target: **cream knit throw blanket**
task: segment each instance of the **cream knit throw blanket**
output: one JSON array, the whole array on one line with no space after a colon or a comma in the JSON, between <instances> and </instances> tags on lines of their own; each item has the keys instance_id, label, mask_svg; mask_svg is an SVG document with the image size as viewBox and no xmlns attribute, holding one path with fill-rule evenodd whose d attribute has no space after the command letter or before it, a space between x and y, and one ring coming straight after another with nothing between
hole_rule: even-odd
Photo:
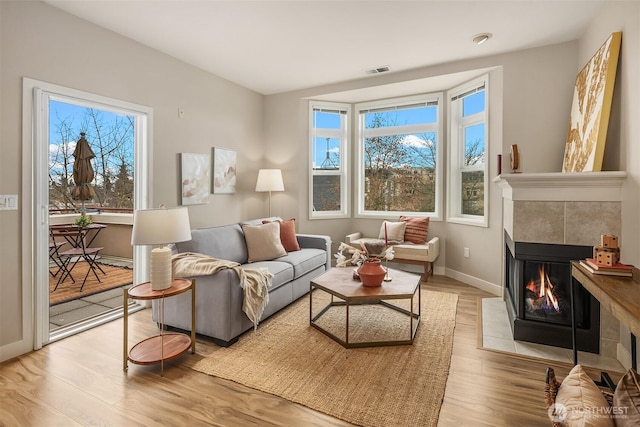
<instances>
[{"instance_id":1,"label":"cream knit throw blanket","mask_svg":"<svg viewBox=\"0 0 640 427\"><path fill-rule=\"evenodd\" d=\"M216 259L199 253L186 252L177 254L172 256L172 263L173 277L187 277L211 275L223 269L233 269L239 277L240 285L244 291L243 310L247 316L254 324L254 329L256 328L266 306L269 300L268 289L271 285L271 281L273 276L266 268L254 269L247 269L243 268L237 263L232 261Z\"/></svg>"}]
</instances>

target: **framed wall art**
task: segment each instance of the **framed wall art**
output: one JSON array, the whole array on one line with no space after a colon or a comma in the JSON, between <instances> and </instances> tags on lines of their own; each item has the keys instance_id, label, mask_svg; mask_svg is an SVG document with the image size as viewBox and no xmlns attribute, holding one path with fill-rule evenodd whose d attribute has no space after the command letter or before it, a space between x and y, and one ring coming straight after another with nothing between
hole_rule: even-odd
<instances>
[{"instance_id":1,"label":"framed wall art","mask_svg":"<svg viewBox=\"0 0 640 427\"><path fill-rule=\"evenodd\" d=\"M601 171L606 138L613 94L622 33L617 31L611 35L580 72L577 76L571 110L569 129L565 149L562 172L580 172Z\"/></svg>"},{"instance_id":2,"label":"framed wall art","mask_svg":"<svg viewBox=\"0 0 640 427\"><path fill-rule=\"evenodd\" d=\"M213 147L213 177L212 181L213 191L214 194L234 194L236 190L237 158L236 150Z\"/></svg>"},{"instance_id":3,"label":"framed wall art","mask_svg":"<svg viewBox=\"0 0 640 427\"><path fill-rule=\"evenodd\" d=\"M210 156L205 154L181 153L181 205L203 204L208 203L208 199L210 192Z\"/></svg>"}]
</instances>

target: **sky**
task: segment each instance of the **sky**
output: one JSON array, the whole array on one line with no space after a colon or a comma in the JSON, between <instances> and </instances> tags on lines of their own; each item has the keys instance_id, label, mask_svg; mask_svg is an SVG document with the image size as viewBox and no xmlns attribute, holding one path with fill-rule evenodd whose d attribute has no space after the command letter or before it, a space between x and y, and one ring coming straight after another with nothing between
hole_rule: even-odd
<instances>
[{"instance_id":1,"label":"sky","mask_svg":"<svg viewBox=\"0 0 640 427\"><path fill-rule=\"evenodd\" d=\"M436 107L426 107L422 108L403 109L391 111L385 113L390 122L399 125L408 125L424 123L435 123L437 118L437 111ZM330 138L328 148L326 138L321 137L314 140L313 159L314 167L320 167L326 160L327 148L330 153L339 153L339 138ZM485 100L485 90L475 94L467 96L463 99L463 115L467 116L484 110ZM340 114L320 113L316 112L315 115L316 122L314 127L326 129L340 129ZM477 125L466 128L465 143L470 144L480 139L480 147L483 152L485 143L484 138L485 132L484 125ZM425 144L419 135L406 135L403 139L404 143L414 146L419 146ZM371 118L373 114L368 114L367 119Z\"/></svg>"},{"instance_id":2,"label":"sky","mask_svg":"<svg viewBox=\"0 0 640 427\"><path fill-rule=\"evenodd\" d=\"M65 142L69 143L67 147L70 156L73 152L77 141L80 138L80 134L88 107L52 100L49 103L49 126L50 158L50 166L55 168L55 155L58 150L58 145ZM94 110L98 110L102 121L102 125L106 128L118 118L122 117L122 115L105 110L94 108ZM58 130L62 121L66 121L66 123L72 127L71 141L62 141L61 136ZM92 149L96 150L95 144L90 136L92 132L88 132L87 139ZM131 159L133 159L133 133L130 145Z\"/></svg>"}]
</instances>

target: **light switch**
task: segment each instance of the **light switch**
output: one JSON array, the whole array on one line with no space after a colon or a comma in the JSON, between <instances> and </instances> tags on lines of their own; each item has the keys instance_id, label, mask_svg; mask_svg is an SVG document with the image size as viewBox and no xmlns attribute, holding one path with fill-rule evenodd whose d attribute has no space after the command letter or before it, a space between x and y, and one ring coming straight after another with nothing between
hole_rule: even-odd
<instances>
[{"instance_id":1,"label":"light switch","mask_svg":"<svg viewBox=\"0 0 640 427\"><path fill-rule=\"evenodd\" d=\"M17 210L18 208L18 196L19 195L16 194L12 195L0 195L0 210Z\"/></svg>"}]
</instances>

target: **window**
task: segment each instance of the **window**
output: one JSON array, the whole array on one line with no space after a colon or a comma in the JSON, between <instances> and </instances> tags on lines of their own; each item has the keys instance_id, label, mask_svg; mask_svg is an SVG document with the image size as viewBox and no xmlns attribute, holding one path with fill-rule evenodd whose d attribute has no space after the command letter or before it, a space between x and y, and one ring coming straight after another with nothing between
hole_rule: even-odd
<instances>
[{"instance_id":1,"label":"window","mask_svg":"<svg viewBox=\"0 0 640 427\"><path fill-rule=\"evenodd\" d=\"M486 160L487 156L487 89L488 77L484 76L478 79L454 89L450 93L449 115L450 119L450 143L449 166L448 195L448 221L453 222L465 223L475 225L487 226L487 213L488 201Z\"/></svg>"},{"instance_id":2,"label":"window","mask_svg":"<svg viewBox=\"0 0 640 427\"><path fill-rule=\"evenodd\" d=\"M310 172L310 219L349 217L348 200L348 124L350 120L350 106L346 104L310 102L310 109Z\"/></svg>"},{"instance_id":3,"label":"window","mask_svg":"<svg viewBox=\"0 0 640 427\"><path fill-rule=\"evenodd\" d=\"M439 218L441 205L440 176L442 150L439 149L441 130L441 113L440 109L442 94L430 94L355 105L359 116L357 164L358 217L374 217L404 214L423 215Z\"/></svg>"}]
</instances>

